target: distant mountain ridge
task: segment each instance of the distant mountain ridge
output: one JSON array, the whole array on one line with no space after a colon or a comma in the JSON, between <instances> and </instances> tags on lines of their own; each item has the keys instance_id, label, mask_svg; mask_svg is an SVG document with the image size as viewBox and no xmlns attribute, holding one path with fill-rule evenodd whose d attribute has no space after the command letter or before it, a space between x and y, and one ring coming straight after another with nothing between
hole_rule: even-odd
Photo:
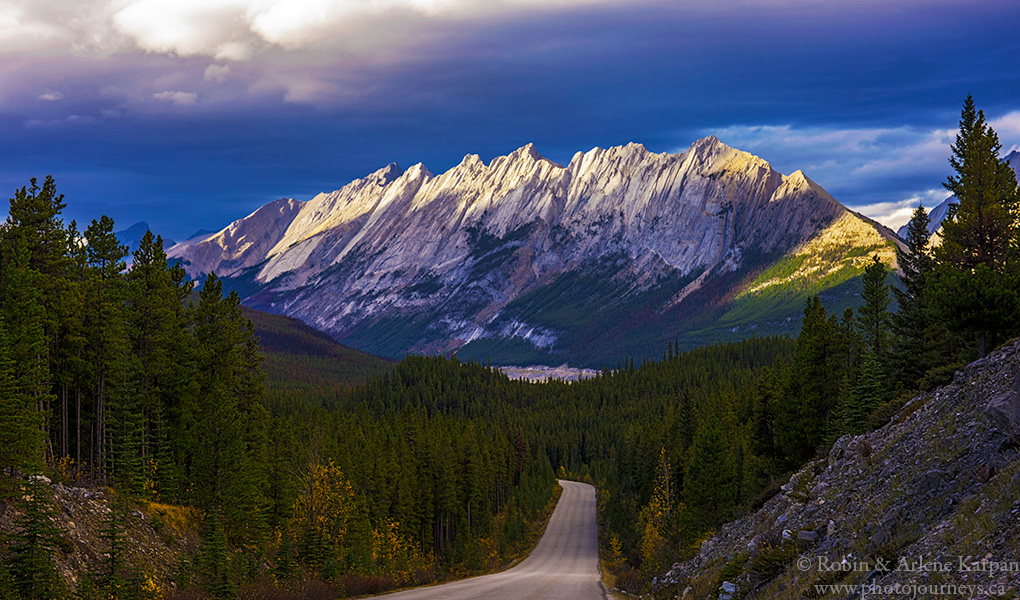
<instances>
[{"instance_id":1,"label":"distant mountain ridge","mask_svg":"<svg viewBox=\"0 0 1020 600\"><path fill-rule=\"evenodd\" d=\"M115 232L117 239L120 244L128 246L129 250L129 254L138 249L140 241L146 232L151 230L149 225L145 220L134 224L126 229ZM173 240L168 238L164 238L164 248L170 248L177 243Z\"/></svg>"},{"instance_id":2,"label":"distant mountain ridge","mask_svg":"<svg viewBox=\"0 0 1020 600\"><path fill-rule=\"evenodd\" d=\"M389 357L411 352L450 353L500 362L597 365L614 357L657 354L675 337L695 345L711 338L794 331L805 294L830 291L840 302L853 295L853 281L874 252L893 262L894 235L888 229L847 209L801 172L779 174L763 159L729 147L710 135L679 154L656 154L637 144L577 153L566 167L543 158L531 144L485 164L474 154L449 171L435 176L419 163L404 171L393 163L336 191L302 202L288 198L271 202L220 231L180 243L169 251L195 278L214 271L241 292L247 305L296 317L353 347Z\"/></svg>"}]
</instances>

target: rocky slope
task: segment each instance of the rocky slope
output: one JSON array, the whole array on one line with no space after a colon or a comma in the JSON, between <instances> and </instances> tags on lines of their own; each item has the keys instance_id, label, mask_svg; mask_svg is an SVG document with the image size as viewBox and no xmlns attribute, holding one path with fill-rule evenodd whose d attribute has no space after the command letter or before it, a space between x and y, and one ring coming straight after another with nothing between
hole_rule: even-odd
<instances>
[{"instance_id":1,"label":"rocky slope","mask_svg":"<svg viewBox=\"0 0 1020 600\"><path fill-rule=\"evenodd\" d=\"M169 251L197 278L211 271L231 279L250 306L294 316L354 347L391 357L410 351L456 353L504 362L579 362L601 367L606 343L614 344L616 355L658 352L674 337L698 330L740 331L739 337L772 325L790 329L806 295L850 282L874 251L893 261L892 232L846 209L800 171L782 176L763 160L708 137L681 154L655 154L637 144L577 153L566 167L546 160L530 144L487 165L472 154L444 174L433 175L421 163L403 171L393 164L336 191L302 202L279 199L215 234L183 242ZM744 310L728 321L719 317L758 298L766 298L766 313Z\"/></svg>"},{"instance_id":2,"label":"rocky slope","mask_svg":"<svg viewBox=\"0 0 1020 600\"><path fill-rule=\"evenodd\" d=\"M840 438L825 459L816 460L798 472L760 510L724 527L703 543L695 559L677 564L656 582L661 593L686 598L796 598L921 597L1016 598L1020 587L1020 451L1020 340L1016 340L956 374L952 384L913 398L887 425L865 436Z\"/></svg>"},{"instance_id":3,"label":"rocky slope","mask_svg":"<svg viewBox=\"0 0 1020 600\"><path fill-rule=\"evenodd\" d=\"M113 492L106 488L64 486L41 477L42 488L48 492L52 524L59 530L55 564L67 590L73 592L84 575L100 567L103 560L108 557L109 545L106 537L109 526ZM193 509L157 504L143 504L130 507L123 522L125 561L138 571L146 589L154 593L169 586L182 562L193 557L201 544L198 532L199 514ZM0 535L17 534L19 517L23 510L16 499L0 500Z\"/></svg>"}]
</instances>

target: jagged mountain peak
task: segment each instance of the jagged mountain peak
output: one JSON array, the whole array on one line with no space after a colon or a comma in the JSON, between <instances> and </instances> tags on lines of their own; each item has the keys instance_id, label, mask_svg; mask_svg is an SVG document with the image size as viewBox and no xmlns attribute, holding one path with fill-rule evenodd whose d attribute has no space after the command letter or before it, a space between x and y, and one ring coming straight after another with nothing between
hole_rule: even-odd
<instances>
[{"instance_id":1,"label":"jagged mountain peak","mask_svg":"<svg viewBox=\"0 0 1020 600\"><path fill-rule=\"evenodd\" d=\"M717 155L737 152L735 149L723 143L714 135L709 135L692 143L687 153L705 162L709 162Z\"/></svg>"},{"instance_id":2,"label":"jagged mountain peak","mask_svg":"<svg viewBox=\"0 0 1020 600\"><path fill-rule=\"evenodd\" d=\"M420 163L402 171L395 163L328 193L320 194L278 219L257 245L241 234L241 224L233 236L212 236L177 252L195 276L214 270L246 278L245 289L261 290L247 301L253 305L300 318L354 346L389 355L417 352L449 352L478 340L515 340L566 359L592 349L572 339L584 329L542 318L547 304L567 303L558 315L580 310L596 315L618 306L643 307L648 319L666 319L656 331L673 331L698 308L740 297L740 286L770 262L790 254L805 267L792 273L811 286L820 272L831 281L845 282L859 267L844 252L863 251L885 244L886 234L846 209L800 171L784 177L764 160L707 136L682 153L654 153L638 142L577 153L565 168L543 157L531 143L485 164L473 153L437 176ZM787 286L790 278L763 271L750 295L770 295ZM824 246L826 265L798 258ZM598 325L613 328L626 316L621 314ZM574 303L571 295L594 296L601 299ZM266 220L258 212L248 219Z\"/></svg>"}]
</instances>

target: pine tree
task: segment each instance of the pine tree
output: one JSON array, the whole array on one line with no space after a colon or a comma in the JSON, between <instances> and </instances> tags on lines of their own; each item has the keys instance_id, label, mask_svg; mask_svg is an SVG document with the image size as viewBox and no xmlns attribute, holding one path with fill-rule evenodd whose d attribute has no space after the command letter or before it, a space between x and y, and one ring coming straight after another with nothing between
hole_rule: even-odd
<instances>
[{"instance_id":1,"label":"pine tree","mask_svg":"<svg viewBox=\"0 0 1020 600\"><path fill-rule=\"evenodd\" d=\"M843 407L843 433L858 434L866 432L868 427L868 415L881 403L882 391L882 375L880 366L875 354L869 351L866 355L856 382L849 397Z\"/></svg>"},{"instance_id":2,"label":"pine tree","mask_svg":"<svg viewBox=\"0 0 1020 600\"><path fill-rule=\"evenodd\" d=\"M128 506L125 498L118 493L111 502L105 525L101 533L101 538L107 549L106 555L91 575L92 582L99 592L101 597L106 598L129 600L136 599L141 596L138 573L128 565L126 554L127 544L124 523L129 517Z\"/></svg>"},{"instance_id":3,"label":"pine tree","mask_svg":"<svg viewBox=\"0 0 1020 600\"><path fill-rule=\"evenodd\" d=\"M35 178L30 179L30 185L17 190L11 199L6 223L0 230L0 272L17 260L23 260L22 265L34 274L33 283L41 307L40 322L42 328L43 346L38 356L45 368L48 386L52 383L49 379L52 362L51 355L59 342L59 315L54 306L63 296L67 267L67 236L59 215L65 206L63 195L57 193L55 183L51 176L47 176L40 188ZM49 436L50 418L45 418L42 423L46 455L51 458L53 454ZM52 396L48 393L37 397L40 412L48 416ZM5 296L4 283L0 278L0 303ZM27 255L18 258L21 251Z\"/></svg>"},{"instance_id":4,"label":"pine tree","mask_svg":"<svg viewBox=\"0 0 1020 600\"><path fill-rule=\"evenodd\" d=\"M1001 147L997 134L986 122L983 111L977 110L972 97L968 95L961 113L960 130L952 147L952 155L949 160L956 174L948 178L944 186L958 198L958 203L951 206L946 218L942 223L942 242L938 251L939 261L964 270L983 265L994 272L1003 273L1010 253L1010 247L1016 240L1017 219L1020 200L1015 174L1006 161L999 158Z\"/></svg>"},{"instance_id":5,"label":"pine tree","mask_svg":"<svg viewBox=\"0 0 1020 600\"><path fill-rule=\"evenodd\" d=\"M61 597L58 577L53 559L60 530L53 526L51 521L50 490L41 478L31 477L27 486L27 493L22 503L24 511L16 521L17 532L9 536L10 540L8 550L11 557L7 565L14 585L24 600L47 599Z\"/></svg>"},{"instance_id":6,"label":"pine tree","mask_svg":"<svg viewBox=\"0 0 1020 600\"><path fill-rule=\"evenodd\" d=\"M782 424L775 430L776 442L782 459L781 468L792 468L807 460L823 442L838 401L837 387L845 372L844 346L840 343L839 324L835 316L826 312L818 296L807 299L801 331L788 374L785 397L776 408L776 422Z\"/></svg>"},{"instance_id":7,"label":"pine tree","mask_svg":"<svg viewBox=\"0 0 1020 600\"><path fill-rule=\"evenodd\" d=\"M203 535L203 545L199 559L201 574L205 589L215 598L221 599L234 597L236 593L236 586L230 575L228 560L228 546L221 515L215 511L210 511L207 515Z\"/></svg>"},{"instance_id":8,"label":"pine tree","mask_svg":"<svg viewBox=\"0 0 1020 600\"><path fill-rule=\"evenodd\" d=\"M704 531L727 517L736 505L738 489L737 484L738 475L736 467L733 463L730 442L724 430L722 422L717 415L710 415L700 426L691 449L691 456L684 477L683 498L691 523L697 532Z\"/></svg>"},{"instance_id":9,"label":"pine tree","mask_svg":"<svg viewBox=\"0 0 1020 600\"><path fill-rule=\"evenodd\" d=\"M901 270L900 282L904 288L892 288L899 308L892 316L891 323L893 334L890 345L890 362L894 380L909 389L914 387L928 369L934 367L937 361L933 355L940 350L929 341L941 323L934 319L927 305L925 292L935 266L929 247L929 216L921 204L915 209L909 223L905 250L897 246L897 260Z\"/></svg>"},{"instance_id":10,"label":"pine tree","mask_svg":"<svg viewBox=\"0 0 1020 600\"><path fill-rule=\"evenodd\" d=\"M173 498L170 415L183 393L181 379L188 377L178 366L187 359L180 351L183 345L183 325L179 319L178 298L172 273L167 264L162 239L147 230L133 256L132 268L127 275L128 288L127 321L131 352L131 379L138 398L138 409L143 427L138 449L146 470L146 480L155 492L164 492Z\"/></svg>"},{"instance_id":11,"label":"pine tree","mask_svg":"<svg viewBox=\"0 0 1020 600\"><path fill-rule=\"evenodd\" d=\"M129 386L127 363L128 353L124 306L126 295L123 273L127 248L120 245L114 233L114 221L105 215L98 220L93 220L86 231L88 266L86 330L89 340L91 372L94 405L92 463L93 472L96 477L105 477L113 473L118 482L137 489L141 472L138 450L140 439L140 418L138 414L136 398Z\"/></svg>"},{"instance_id":12,"label":"pine tree","mask_svg":"<svg viewBox=\"0 0 1020 600\"><path fill-rule=\"evenodd\" d=\"M1007 163L998 157L1001 149L997 134L986 122L983 112L976 110L972 97L968 96L961 113L960 130L952 147L951 165L956 173L947 180L945 187L957 196L959 203L951 207L942 225L942 242L936 251L937 269L931 297L941 317L955 330L969 333L977 338L979 356L985 356L989 347L1017 330L1020 322L1020 268L1014 264L1018 234L1017 220L1020 201L1015 175Z\"/></svg>"},{"instance_id":13,"label":"pine tree","mask_svg":"<svg viewBox=\"0 0 1020 600\"><path fill-rule=\"evenodd\" d=\"M872 261L865 269L863 277L863 286L861 296L863 302L858 310L857 323L860 328L867 350L882 358L887 350L887 341L890 324L890 315L888 310L891 300L886 279L888 275L888 269L875 254Z\"/></svg>"},{"instance_id":14,"label":"pine tree","mask_svg":"<svg viewBox=\"0 0 1020 600\"><path fill-rule=\"evenodd\" d=\"M13 475L15 471L32 472L44 465L45 454L47 413L50 400L50 380L44 331L45 311L37 284L40 276L29 264L29 252L23 244L15 244L9 247L10 256L0 275L3 285L3 297L0 306L0 333L4 337L0 343L0 386L7 388L0 400L0 467L7 470Z\"/></svg>"},{"instance_id":15,"label":"pine tree","mask_svg":"<svg viewBox=\"0 0 1020 600\"><path fill-rule=\"evenodd\" d=\"M222 295L222 281L210 274L199 294L199 301L192 311L194 334L193 343L196 377L196 399L183 409L187 419L186 458L188 479L194 483L194 501L203 508L219 507L234 542L260 546L266 535L265 502L268 415L260 403L263 387L259 353L252 324L241 313L238 296L232 292L226 299Z\"/></svg>"}]
</instances>

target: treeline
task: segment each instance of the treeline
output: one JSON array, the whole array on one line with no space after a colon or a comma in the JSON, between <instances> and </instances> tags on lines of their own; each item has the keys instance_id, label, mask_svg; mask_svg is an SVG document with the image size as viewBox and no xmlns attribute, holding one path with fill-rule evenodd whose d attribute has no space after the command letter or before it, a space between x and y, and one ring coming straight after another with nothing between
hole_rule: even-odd
<instances>
[{"instance_id":1,"label":"treeline","mask_svg":"<svg viewBox=\"0 0 1020 600\"><path fill-rule=\"evenodd\" d=\"M202 511L203 550L193 563L181 565L179 589L199 588L216 597L232 597L247 585L277 586L317 578L337 593L362 593L369 577L372 590L497 566L520 550L553 493L554 475L546 456L530 453L519 432L479 422L411 411L372 416L363 411L343 413L310 404L285 404L279 395L268 403L258 339L234 292L224 295L221 281L211 274L197 291L180 266L168 264L161 239L147 232L127 269L128 250L115 239L113 221L104 215L80 233L75 221L65 226L60 216L65 204L51 177L16 191L0 238L0 497L25 504L19 534L0 551L0 597L62 598L51 560L61 539L51 528L38 492L24 493L43 472L63 483L112 486L119 498L194 506ZM77 590L82 598L139 597L143 591L115 546L129 510L113 510L108 562ZM317 341L301 335L290 340L305 348ZM363 368L380 370L376 360Z\"/></svg>"}]
</instances>

